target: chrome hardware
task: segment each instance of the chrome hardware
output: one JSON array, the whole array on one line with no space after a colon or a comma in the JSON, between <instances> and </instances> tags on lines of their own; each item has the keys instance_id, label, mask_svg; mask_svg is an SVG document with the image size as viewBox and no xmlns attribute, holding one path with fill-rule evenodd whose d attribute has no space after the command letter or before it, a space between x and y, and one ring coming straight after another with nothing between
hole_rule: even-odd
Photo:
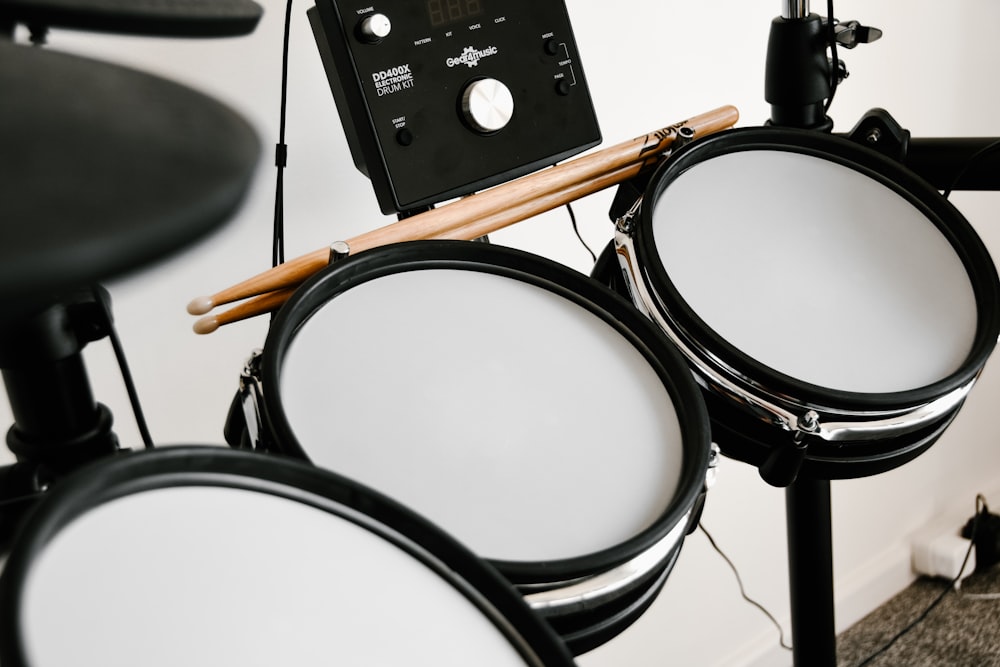
<instances>
[{"instance_id":1,"label":"chrome hardware","mask_svg":"<svg viewBox=\"0 0 1000 667\"><path fill-rule=\"evenodd\" d=\"M814 410L808 410L798 421L796 427L798 431L805 433L813 433L819 430L820 426L819 419L819 414Z\"/></svg>"},{"instance_id":2,"label":"chrome hardware","mask_svg":"<svg viewBox=\"0 0 1000 667\"><path fill-rule=\"evenodd\" d=\"M720 457L720 448L715 442L711 443L709 460L706 472L704 489L706 492L714 486L717 478L717 468Z\"/></svg>"},{"instance_id":3,"label":"chrome hardware","mask_svg":"<svg viewBox=\"0 0 1000 667\"><path fill-rule=\"evenodd\" d=\"M695 139L696 133L694 129L688 126L682 126L676 129L676 136L670 147L670 152L671 154L678 149L689 143Z\"/></svg>"},{"instance_id":4,"label":"chrome hardware","mask_svg":"<svg viewBox=\"0 0 1000 667\"><path fill-rule=\"evenodd\" d=\"M335 241L330 246L330 251L329 264L332 264L345 258L350 255L350 247L348 243L344 241Z\"/></svg>"},{"instance_id":5,"label":"chrome hardware","mask_svg":"<svg viewBox=\"0 0 1000 667\"><path fill-rule=\"evenodd\" d=\"M819 431L820 427L819 418L819 414L814 410L809 410L801 417L797 419L794 428L793 441L797 447L803 444L806 435L813 434Z\"/></svg>"},{"instance_id":6,"label":"chrome hardware","mask_svg":"<svg viewBox=\"0 0 1000 667\"><path fill-rule=\"evenodd\" d=\"M788 20L797 19L804 19L810 14L809 0L784 0L782 6L781 17Z\"/></svg>"},{"instance_id":7,"label":"chrome hardware","mask_svg":"<svg viewBox=\"0 0 1000 667\"><path fill-rule=\"evenodd\" d=\"M622 234L630 236L634 229L634 225L633 221L640 211L642 202L642 198L640 196L626 212L615 221L615 229Z\"/></svg>"},{"instance_id":8,"label":"chrome hardware","mask_svg":"<svg viewBox=\"0 0 1000 667\"><path fill-rule=\"evenodd\" d=\"M867 441L908 433L939 420L958 407L971 390L977 378L934 400L924 404L896 410L861 412L844 410L825 406L802 405L793 398L763 386L759 381L747 377L725 364L704 346L684 335L649 287L646 276L637 265L634 244L630 235L623 233L615 235L616 251L619 257L623 273L627 277L630 291L637 306L659 326L688 362L699 385L738 404L756 418L793 434L811 435L828 442ZM800 417L802 409L808 411Z\"/></svg>"},{"instance_id":9,"label":"chrome hardware","mask_svg":"<svg viewBox=\"0 0 1000 667\"><path fill-rule=\"evenodd\" d=\"M891 415L877 415L878 418L858 423L828 421L822 426L820 434L827 441L848 440L871 440L909 432L940 419L959 406L971 390L978 378L973 378L970 382L935 400L909 410Z\"/></svg>"},{"instance_id":10,"label":"chrome hardware","mask_svg":"<svg viewBox=\"0 0 1000 667\"><path fill-rule=\"evenodd\" d=\"M532 609L544 616L553 613L562 613L588 609L599 603L604 598L614 598L623 590L628 590L641 578L667 560L673 550L679 546L690 518L690 510L681 519L669 532L654 545L639 555L624 563L600 574L585 578L565 587L524 595L525 600Z\"/></svg>"},{"instance_id":11,"label":"chrome hardware","mask_svg":"<svg viewBox=\"0 0 1000 667\"><path fill-rule=\"evenodd\" d=\"M264 351L255 349L245 364L240 377L239 388L239 395L248 437L253 449L258 450L263 448L262 438L263 430L263 390L261 376L261 359Z\"/></svg>"}]
</instances>

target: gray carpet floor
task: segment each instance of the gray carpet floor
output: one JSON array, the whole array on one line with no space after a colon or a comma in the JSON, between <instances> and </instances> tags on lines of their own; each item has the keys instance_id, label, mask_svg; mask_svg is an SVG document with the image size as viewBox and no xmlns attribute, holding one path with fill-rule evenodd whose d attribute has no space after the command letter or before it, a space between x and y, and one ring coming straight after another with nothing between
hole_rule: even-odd
<instances>
[{"instance_id":1,"label":"gray carpet floor","mask_svg":"<svg viewBox=\"0 0 1000 667\"><path fill-rule=\"evenodd\" d=\"M909 624L916 620L941 593L949 588L948 582L938 579L922 578L837 637L837 667L935 667L1000 667L1000 596L993 600L975 596L1000 594L1000 564L984 572L975 573L964 580L959 592L951 590L927 616L883 653L865 662Z\"/></svg>"}]
</instances>

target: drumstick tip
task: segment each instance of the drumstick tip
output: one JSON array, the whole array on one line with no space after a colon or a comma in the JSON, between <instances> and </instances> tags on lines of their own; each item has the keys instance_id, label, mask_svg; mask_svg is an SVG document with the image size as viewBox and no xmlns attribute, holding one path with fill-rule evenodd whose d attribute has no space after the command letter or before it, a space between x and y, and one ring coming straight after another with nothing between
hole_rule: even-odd
<instances>
[{"instance_id":1,"label":"drumstick tip","mask_svg":"<svg viewBox=\"0 0 1000 667\"><path fill-rule=\"evenodd\" d=\"M188 304L187 309L188 313L192 315L203 315L209 312L214 306L214 304L210 296L202 296L194 299Z\"/></svg>"},{"instance_id":2,"label":"drumstick tip","mask_svg":"<svg viewBox=\"0 0 1000 667\"><path fill-rule=\"evenodd\" d=\"M220 325L218 319L213 316L207 316L201 318L194 323L193 328L194 332L198 334L208 334L217 330Z\"/></svg>"}]
</instances>

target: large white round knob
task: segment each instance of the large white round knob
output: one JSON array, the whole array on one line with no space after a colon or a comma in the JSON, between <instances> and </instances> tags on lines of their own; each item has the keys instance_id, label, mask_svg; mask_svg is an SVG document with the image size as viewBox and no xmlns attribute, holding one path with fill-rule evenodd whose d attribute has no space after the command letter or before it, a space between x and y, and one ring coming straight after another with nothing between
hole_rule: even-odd
<instances>
[{"instance_id":1,"label":"large white round knob","mask_svg":"<svg viewBox=\"0 0 1000 667\"><path fill-rule=\"evenodd\" d=\"M374 43L379 41L387 36L391 30L391 23L388 17L384 14L376 13L366 17L360 22L359 31L362 39L367 42Z\"/></svg>"},{"instance_id":2,"label":"large white round knob","mask_svg":"<svg viewBox=\"0 0 1000 667\"><path fill-rule=\"evenodd\" d=\"M484 134L498 131L507 125L512 117L514 109L514 103L512 95L508 87L498 80L491 78L484 78L472 82L465 89L462 95L461 106L465 119L473 129Z\"/></svg>"}]
</instances>

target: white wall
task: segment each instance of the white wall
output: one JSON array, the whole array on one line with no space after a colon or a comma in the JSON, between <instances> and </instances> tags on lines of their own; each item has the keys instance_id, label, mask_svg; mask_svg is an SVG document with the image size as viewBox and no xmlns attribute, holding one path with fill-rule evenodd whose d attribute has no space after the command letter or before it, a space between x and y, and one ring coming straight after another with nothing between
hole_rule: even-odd
<instances>
[{"instance_id":1,"label":"white wall","mask_svg":"<svg viewBox=\"0 0 1000 667\"><path fill-rule=\"evenodd\" d=\"M118 324L155 439L161 443L222 443L221 426L245 356L264 341L264 319L233 325L205 338L193 335L184 306L190 298L237 282L269 266L274 182L272 156L277 134L281 36L285 2L266 0L266 15L255 34L241 38L203 41L125 38L59 31L51 33L50 47L92 54L176 78L229 102L252 120L265 140L265 155L246 207L224 230L178 256L110 284ZM672 3L626 0L616 3L569 0L569 7L606 146L726 103L741 109L742 125L761 124L769 114L763 98L763 64L769 22L780 11L780 2ZM841 53L851 72L831 111L839 130L846 130L870 107L885 107L916 136L1000 135L994 67L1000 60L994 27L1000 23L1000 4L992 0L961 0L946 4L927 0L839 1L836 9L840 19L857 19L885 30L882 42ZM832 484L838 627L845 627L909 582L909 534L932 520L962 521L972 510L975 493L1000 491L1000 448L994 447L993 404L1000 395L1000 371L992 363L951 429L927 454L889 474ZM690 537L659 601L629 632L579 660L588 667L619 665L783 665L791 662L768 622L740 599L734 578L700 532ZM304 13L309 3L299 2L292 27L285 210L288 258L388 222L379 214L369 184L353 167ZM739 567L750 592L788 624L783 491L766 486L750 467L725 459L703 521ZM585 272L590 260L573 236L566 213L556 211L492 236L494 241L532 250ZM86 356L97 398L112 407L122 442L133 447L139 443L108 345L104 341L88 347ZM956 194L953 198L997 255L1000 248L997 194ZM596 250L612 237L607 215L610 191L579 201L575 208L585 237ZM814 2L813 11L825 14L825 3ZM5 405L0 423L11 422Z\"/></svg>"}]
</instances>

